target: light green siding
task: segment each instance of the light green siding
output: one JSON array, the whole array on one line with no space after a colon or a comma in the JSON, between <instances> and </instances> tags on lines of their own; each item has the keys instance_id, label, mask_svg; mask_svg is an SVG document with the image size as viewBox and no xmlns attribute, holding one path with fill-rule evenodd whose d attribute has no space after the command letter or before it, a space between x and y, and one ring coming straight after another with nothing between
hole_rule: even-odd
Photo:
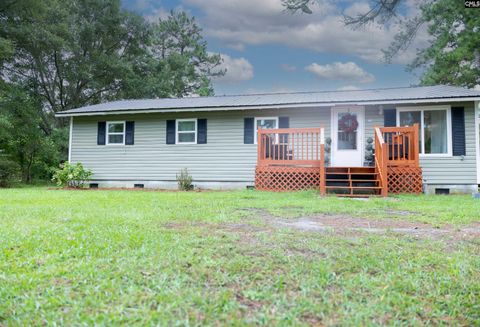
<instances>
[{"instance_id":1,"label":"light green siding","mask_svg":"<svg viewBox=\"0 0 480 327\"><path fill-rule=\"evenodd\" d=\"M325 136L330 136L331 109L325 108L299 108L272 110L257 110L190 113L115 115L84 117L75 117L73 123L71 157L72 162L81 162L88 168L93 170L95 180L106 181L174 181L176 173L183 168L188 168L195 181L216 182L253 182L256 159L256 145L243 143L244 117L286 116L290 118L290 127L295 128L325 126ZM422 157L421 162L425 179L428 184L476 184L477 167L476 162L474 112L473 103L455 104L465 107L466 129L466 148L467 152L465 157ZM207 144L183 145L167 145L165 141L166 133L166 120L178 118L208 118ZM96 142L97 138L97 122L110 120L135 120L135 146L98 146ZM373 136L373 126L383 126L383 115L378 106L366 106L365 111L365 139ZM383 106L387 109L396 106Z\"/></svg>"},{"instance_id":2,"label":"light green siding","mask_svg":"<svg viewBox=\"0 0 480 327\"><path fill-rule=\"evenodd\" d=\"M451 156L449 157L432 157L424 156L420 159L424 179L427 184L451 184L455 185L462 184L476 184L477 172L476 159L474 105L472 101L468 103L460 103L452 104L453 107L465 107L466 150L466 154L463 158ZM383 115L377 106L366 107L366 129L365 133L366 137L373 137L374 126L384 126ZM392 109L396 107L392 105L385 105L384 109ZM418 105L418 107L428 106L428 104L423 105Z\"/></svg>"},{"instance_id":3,"label":"light green siding","mask_svg":"<svg viewBox=\"0 0 480 327\"><path fill-rule=\"evenodd\" d=\"M466 155L463 157L422 157L420 161L422 167L424 179L427 184L477 184L476 148L474 107L473 103L465 103L463 104L456 104L453 106L463 106L465 109L465 121L466 143Z\"/></svg>"},{"instance_id":4,"label":"light green siding","mask_svg":"<svg viewBox=\"0 0 480 327\"><path fill-rule=\"evenodd\" d=\"M75 117L73 124L71 162L81 162L88 168L93 170L95 180L173 181L181 168L188 168L195 181L221 182L225 181L240 182L253 182L257 152L256 144L243 144L244 117L288 116L290 120L290 127L319 127L323 125L329 128L330 116L330 108L317 108L315 109L291 109L251 111L230 111L210 113L154 114L145 114L113 116ZM181 145L166 145L166 120L176 118L207 118L207 144ZM97 122L108 120L135 120L135 145L131 146L105 145L97 146Z\"/></svg>"}]
</instances>

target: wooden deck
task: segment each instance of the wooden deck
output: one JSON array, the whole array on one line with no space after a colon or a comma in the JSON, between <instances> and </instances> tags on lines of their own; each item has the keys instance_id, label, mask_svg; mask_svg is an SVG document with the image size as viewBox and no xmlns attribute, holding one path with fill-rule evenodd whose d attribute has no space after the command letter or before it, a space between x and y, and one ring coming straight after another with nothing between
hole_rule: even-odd
<instances>
[{"instance_id":1,"label":"wooden deck","mask_svg":"<svg viewBox=\"0 0 480 327\"><path fill-rule=\"evenodd\" d=\"M289 191L309 189L318 189L321 195L332 193L342 196L369 196L373 195L386 196L390 193L422 193L422 175L419 160L419 150L418 125L410 127L375 127L375 167L327 167L325 163L325 145L323 128L306 128L264 129L258 130L258 154L255 181L256 188L260 190L273 191Z\"/></svg>"}]
</instances>

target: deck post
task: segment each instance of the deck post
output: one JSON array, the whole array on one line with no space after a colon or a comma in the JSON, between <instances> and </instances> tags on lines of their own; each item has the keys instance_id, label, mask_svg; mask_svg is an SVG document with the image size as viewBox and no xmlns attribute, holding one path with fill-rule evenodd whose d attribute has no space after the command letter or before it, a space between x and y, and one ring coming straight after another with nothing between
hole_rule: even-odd
<instances>
[{"instance_id":1,"label":"deck post","mask_svg":"<svg viewBox=\"0 0 480 327\"><path fill-rule=\"evenodd\" d=\"M419 167L420 166L419 159L419 125L420 124L416 123L413 125L414 129L414 145L415 163L415 167Z\"/></svg>"},{"instance_id":2,"label":"deck post","mask_svg":"<svg viewBox=\"0 0 480 327\"><path fill-rule=\"evenodd\" d=\"M322 196L326 195L326 189L325 168L325 146L324 129L325 128L321 127L320 132L320 161L319 165L320 173L319 177L320 191L320 195Z\"/></svg>"}]
</instances>

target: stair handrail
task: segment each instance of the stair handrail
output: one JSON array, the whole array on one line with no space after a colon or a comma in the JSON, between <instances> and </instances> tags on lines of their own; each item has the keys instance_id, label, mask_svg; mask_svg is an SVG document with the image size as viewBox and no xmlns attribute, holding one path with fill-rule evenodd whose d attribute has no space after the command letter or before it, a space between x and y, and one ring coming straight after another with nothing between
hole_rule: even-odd
<instances>
[{"instance_id":1,"label":"stair handrail","mask_svg":"<svg viewBox=\"0 0 480 327\"><path fill-rule=\"evenodd\" d=\"M375 166L379 174L381 186L381 195L385 197L388 195L388 148L380 128L378 127L374 127L375 133Z\"/></svg>"}]
</instances>

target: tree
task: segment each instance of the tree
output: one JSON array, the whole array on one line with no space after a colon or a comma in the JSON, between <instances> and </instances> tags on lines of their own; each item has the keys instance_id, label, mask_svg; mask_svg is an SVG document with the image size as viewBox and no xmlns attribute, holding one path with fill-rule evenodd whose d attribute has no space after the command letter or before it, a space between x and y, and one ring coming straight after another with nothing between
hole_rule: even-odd
<instances>
[{"instance_id":1,"label":"tree","mask_svg":"<svg viewBox=\"0 0 480 327\"><path fill-rule=\"evenodd\" d=\"M195 94L204 96L213 94L213 89L211 83L211 77L222 75L226 72L217 67L222 63L219 54L212 54L207 51L207 43L203 39L201 28L197 25L194 17L190 17L184 12L176 12L172 11L166 19L161 18L150 26L151 32L146 60L143 65L136 67L125 95L131 98L140 97L145 98L168 97L181 97Z\"/></svg>"},{"instance_id":2,"label":"tree","mask_svg":"<svg viewBox=\"0 0 480 327\"><path fill-rule=\"evenodd\" d=\"M16 86L8 85L0 101L0 153L8 155L9 159L19 166L22 180L28 183L33 181L34 177L44 179L49 177L49 168L62 160L65 160L64 150L57 145L65 143L66 139L66 130L55 128L50 136L45 136L44 132L40 129L40 118L38 114L39 103L40 99L33 96Z\"/></svg>"},{"instance_id":3,"label":"tree","mask_svg":"<svg viewBox=\"0 0 480 327\"><path fill-rule=\"evenodd\" d=\"M465 8L463 1L453 0L439 0L435 1L425 0L419 2L420 8L418 15L406 19L400 17L398 13L407 0L369 0L370 10L354 17L344 16L345 25L355 28L359 28L376 21L386 24L394 20L401 22L402 28L388 48L383 51L386 63L390 61L401 52L410 48L420 29L426 25L431 39L430 45L424 49L418 49L416 58L407 66L409 70L422 70L421 85L445 84L462 86L471 88L480 85L480 38L477 34L480 30L480 17L477 10ZM310 5L316 0L284 0L283 4L289 10L293 12L301 11L305 13L311 13Z\"/></svg>"},{"instance_id":4,"label":"tree","mask_svg":"<svg viewBox=\"0 0 480 327\"><path fill-rule=\"evenodd\" d=\"M128 98L185 96L194 94L208 95L213 93L210 78L224 72L213 69L221 63L220 56L208 53L206 44L194 19L183 13L172 12L170 16L153 24L148 22L142 17L122 9L119 0L2 0L0 4L0 122L5 126L6 136L0 140L0 148L21 166L24 181L30 181L35 177L44 177L50 166L58 166L60 160L66 160L67 138L67 121L53 117L56 112L101 102Z\"/></svg>"},{"instance_id":5,"label":"tree","mask_svg":"<svg viewBox=\"0 0 480 327\"><path fill-rule=\"evenodd\" d=\"M346 25L351 25L357 28L378 20L381 23L386 23L393 18L397 17L397 13L401 7L408 0L369 0L370 9L367 12L359 14L355 17L349 16L344 16ZM281 0L287 10L295 13L300 11L306 14L312 14L313 12L310 7L314 4L323 0Z\"/></svg>"},{"instance_id":6,"label":"tree","mask_svg":"<svg viewBox=\"0 0 480 327\"><path fill-rule=\"evenodd\" d=\"M423 70L421 85L445 84L462 86L472 88L480 84L480 30L480 16L476 10L466 9L463 3L457 0L439 0L435 2L421 7L421 16L420 21L428 26L428 33L431 37L431 43L427 48L418 50L416 58L409 66L410 70L419 69ZM414 33L406 26L405 30L396 36L394 41L385 53L387 59L390 59L408 43Z\"/></svg>"}]
</instances>

